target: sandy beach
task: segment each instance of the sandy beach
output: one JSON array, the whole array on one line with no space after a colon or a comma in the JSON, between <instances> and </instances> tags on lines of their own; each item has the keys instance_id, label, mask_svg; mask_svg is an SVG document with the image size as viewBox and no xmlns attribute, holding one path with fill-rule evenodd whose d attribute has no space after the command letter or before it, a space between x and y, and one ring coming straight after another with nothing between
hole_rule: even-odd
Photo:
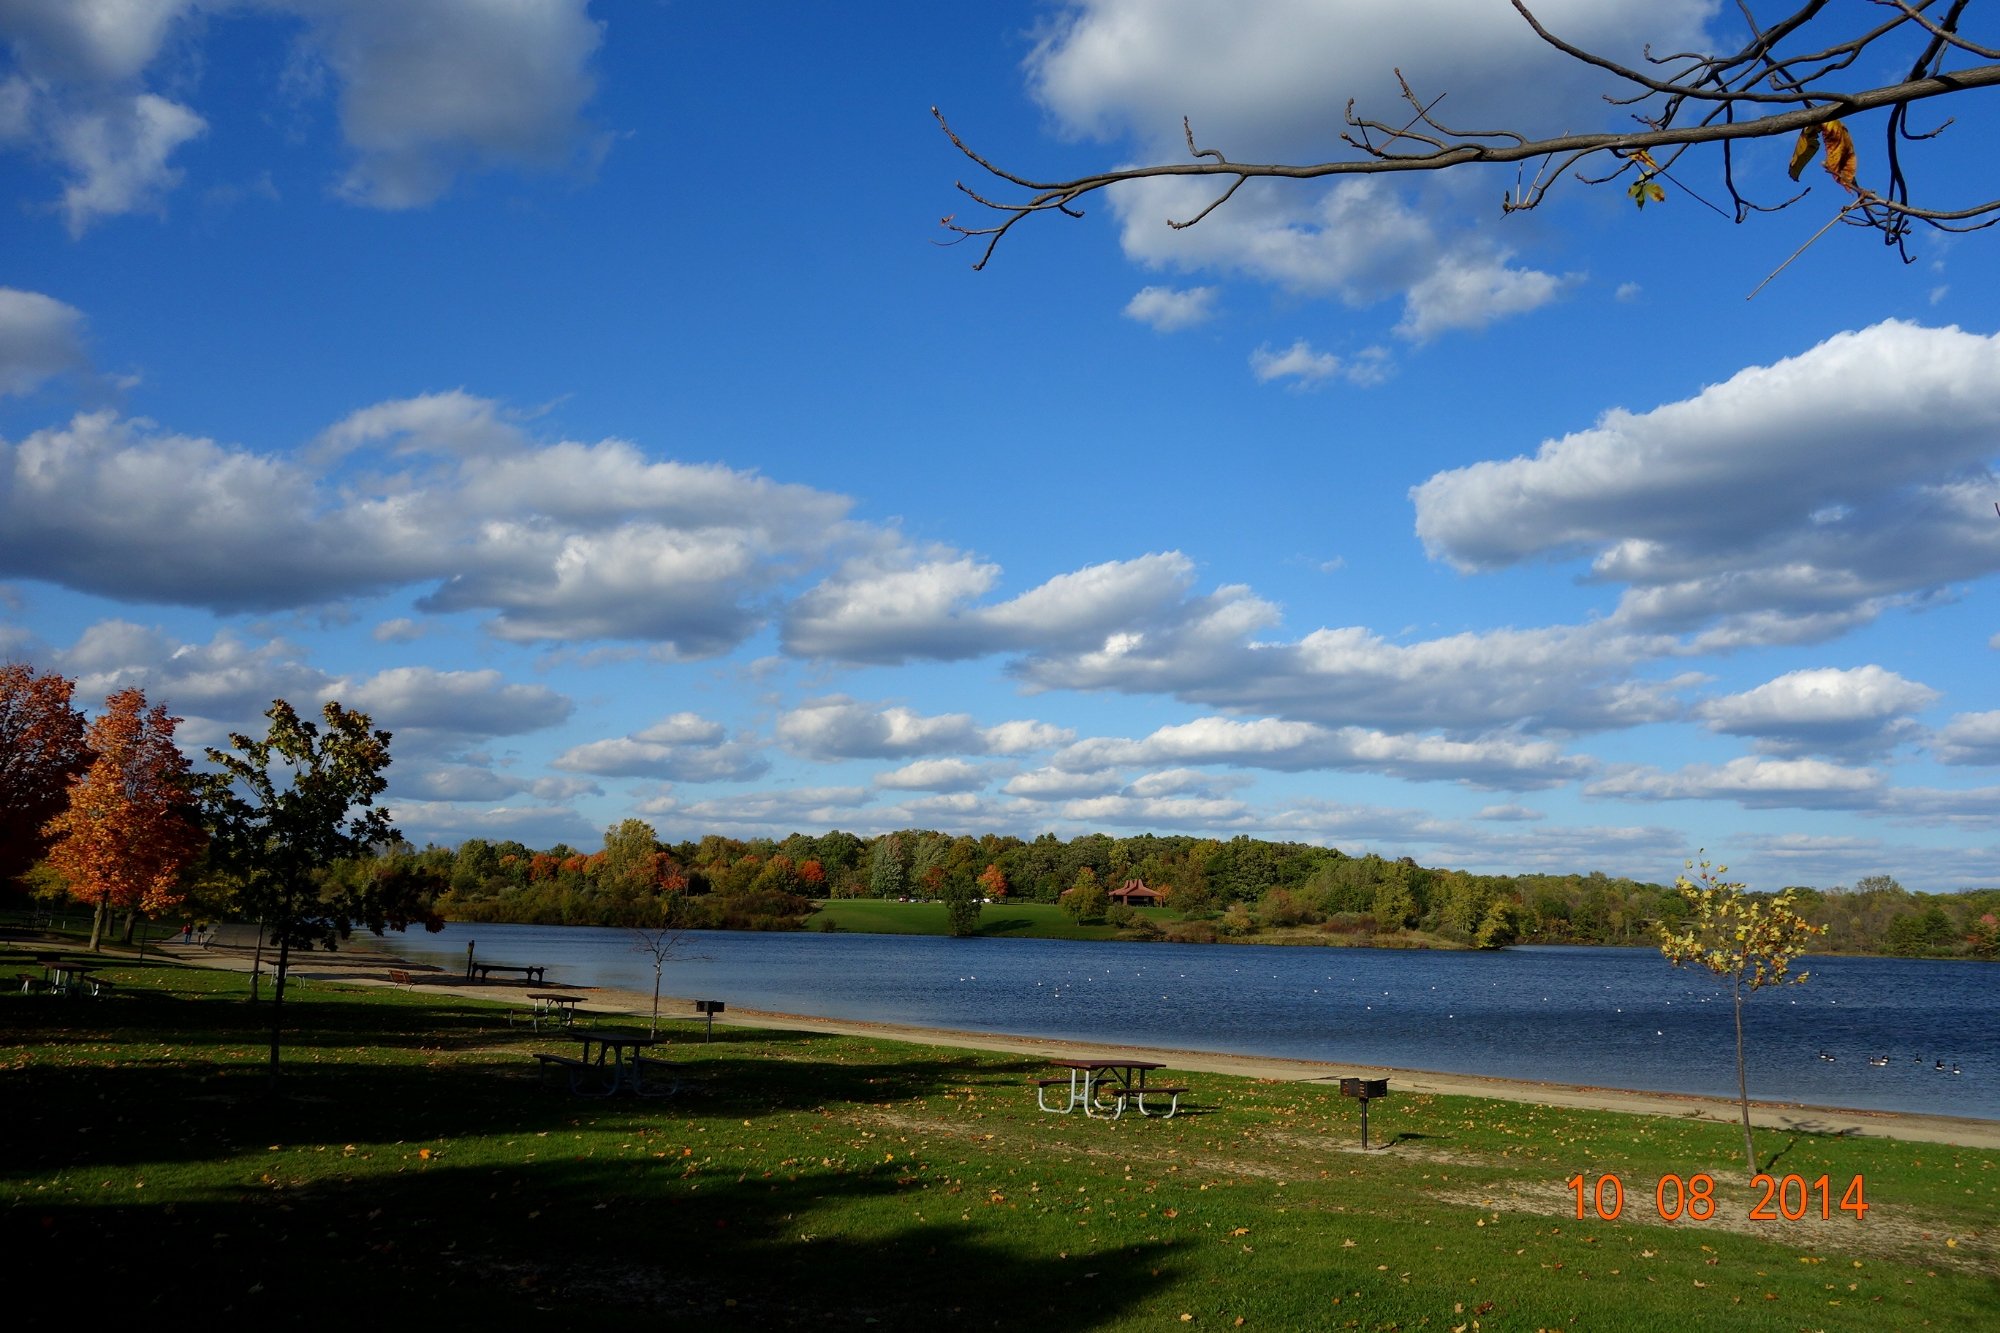
<instances>
[{"instance_id":1,"label":"sandy beach","mask_svg":"<svg viewBox=\"0 0 2000 1333\"><path fill-rule=\"evenodd\" d=\"M1304 1060L1097 1044L1063 1039L1002 1035L731 1008L716 1019L717 1025L821 1032L1050 1058L1061 1055L1131 1054L1182 1070L1279 1081L1326 1082L1353 1076L1389 1079L1390 1092L1457 1095L1616 1112L1737 1123L1741 1110L1729 1099ZM1773 1129L1951 1144L2000 1151L2000 1121L1752 1100L1751 1117L1755 1125ZM409 969L413 987L462 997L525 1006L526 991L576 991L581 1015L640 1017L651 1013L651 994L549 983L477 982L443 971ZM394 985L389 972L409 967L390 953L387 941L355 940L341 952L294 955L291 975L300 981L333 980L365 985ZM160 955L193 965L247 971L253 955L248 945L231 943L208 948L170 943L157 949ZM691 1008L690 999L662 996L662 1010L685 1020Z\"/></svg>"}]
</instances>

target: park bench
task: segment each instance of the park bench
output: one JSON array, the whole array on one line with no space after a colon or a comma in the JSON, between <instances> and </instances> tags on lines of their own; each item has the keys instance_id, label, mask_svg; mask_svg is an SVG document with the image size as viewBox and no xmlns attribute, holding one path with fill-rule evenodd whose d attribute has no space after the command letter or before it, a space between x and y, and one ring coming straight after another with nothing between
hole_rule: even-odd
<instances>
[{"instance_id":1,"label":"park bench","mask_svg":"<svg viewBox=\"0 0 2000 1333\"><path fill-rule=\"evenodd\" d=\"M24 972L16 975L23 993L34 993L47 989L47 984L43 978Z\"/></svg>"},{"instance_id":2,"label":"park bench","mask_svg":"<svg viewBox=\"0 0 2000 1333\"><path fill-rule=\"evenodd\" d=\"M115 990L114 983L107 979L94 976L86 976L80 979L80 983L87 988L92 997L110 993Z\"/></svg>"},{"instance_id":3,"label":"park bench","mask_svg":"<svg viewBox=\"0 0 2000 1333\"><path fill-rule=\"evenodd\" d=\"M483 963L473 963L468 965L468 977L476 976L479 980L486 980L494 972L523 974L526 982L533 983L542 983L547 967L539 965L507 965Z\"/></svg>"},{"instance_id":4,"label":"park bench","mask_svg":"<svg viewBox=\"0 0 2000 1333\"><path fill-rule=\"evenodd\" d=\"M391 969L388 974L390 980L393 984L406 985L414 984L412 976L409 971L401 969Z\"/></svg>"}]
</instances>

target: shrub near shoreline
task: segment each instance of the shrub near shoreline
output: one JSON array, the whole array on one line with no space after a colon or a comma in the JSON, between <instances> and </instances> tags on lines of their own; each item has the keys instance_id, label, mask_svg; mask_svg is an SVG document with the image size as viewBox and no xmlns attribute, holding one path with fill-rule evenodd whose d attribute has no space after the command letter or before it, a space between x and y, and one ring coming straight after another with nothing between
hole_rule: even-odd
<instances>
[{"instance_id":1,"label":"shrub near shoreline","mask_svg":"<svg viewBox=\"0 0 2000 1333\"><path fill-rule=\"evenodd\" d=\"M529 1051L567 1047L562 1035L510 1026L503 1006L314 981L291 999L299 1033L275 1095L261 1066L260 1007L243 1002L241 976L165 965L105 964L120 993L102 1001L0 995L12 1148L0 1170L8 1248L18 1270L55 1289L116 1283L124 1301L317 1325L371 1318L520 1319L635 1327L682 1315L724 1328L935 1326L1133 1329L1194 1324L1284 1329L1568 1325L1588 1328L1977 1326L1990 1313L2000 1192L1996 1153L1937 1145L1768 1133L1759 1146L1784 1174L1866 1180L1868 1215L1756 1222L1731 1126L1438 1096L1395 1096L1374 1106L1371 1134L1387 1151L1358 1155L1355 1106L1330 1086L1168 1073L1194 1089L1190 1114L1167 1121L1042 1115L1027 1080L1046 1069L1027 1057L825 1035L728 1030L665 1050L686 1065L686 1094L668 1101L584 1100L536 1082ZM1656 1215L1655 1180L1713 1176L1716 1218L1667 1224ZM1616 1221L1596 1217L1597 1181L1620 1178L1625 1205ZM1567 1179L1592 1181L1585 1220Z\"/></svg>"}]
</instances>

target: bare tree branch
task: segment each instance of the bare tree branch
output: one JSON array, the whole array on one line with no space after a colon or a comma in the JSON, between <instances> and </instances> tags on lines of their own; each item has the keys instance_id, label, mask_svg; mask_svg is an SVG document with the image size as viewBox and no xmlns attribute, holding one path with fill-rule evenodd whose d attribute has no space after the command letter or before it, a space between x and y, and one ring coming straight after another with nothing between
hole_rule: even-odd
<instances>
[{"instance_id":1,"label":"bare tree branch","mask_svg":"<svg viewBox=\"0 0 2000 1333\"><path fill-rule=\"evenodd\" d=\"M975 269L983 268L1008 232L1025 218L1051 210L1080 218L1080 200L1108 187L1132 181L1182 176L1230 178L1226 187L1193 217L1167 224L1181 230L1207 219L1252 179L1314 180L1340 176L1439 171L1475 163L1542 163L1502 198L1503 213L1536 208L1559 180L1573 173L1585 183L1601 183L1635 172L1634 198L1644 202L1651 179L1661 177L1725 216L1732 215L1666 173L1691 148L1720 146L1722 183L1737 222L1796 204L1806 190L1773 204L1751 200L1739 188L1732 148L1741 141L1801 135L1804 153L1812 135L1836 135L1838 122L1876 110L1889 111L1880 190L1837 177L1852 197L1836 218L1877 232L1900 252L1916 223L1947 231L1974 231L2000 223L2000 198L1946 207L1912 204L1901 145L1933 138L1952 124L1950 117L1924 133L1909 128L1909 109L1922 102L2000 85L2000 50L1966 37L1960 27L1974 0L1869 0L1885 17L1854 32L1854 6L1811 0L1773 24L1759 23L1747 0L1737 0L1749 39L1728 53L1645 53L1651 73L1576 46L1547 29L1522 0L1509 0L1539 38L1558 51L1630 85L1630 94L1606 96L1610 105L1639 107L1631 129L1536 138L1510 129L1465 130L1446 125L1435 114L1442 96L1423 100L1397 70L1401 95L1413 113L1401 124L1359 116L1350 100L1341 137L1359 156L1311 163L1232 162L1220 149L1198 147L1189 120L1182 123L1191 161L1158 163L1055 181L1037 181L1000 168L967 145L934 106L933 114L955 147L989 175L1025 193L1013 199L989 198L960 181L956 187L990 214L988 226L943 219L953 241L984 240ZM1893 36L1915 54L1902 80L1877 86L1839 87L1829 81L1868 56L1879 69L1878 45ZM1600 176L1584 175L1582 165L1602 156L1615 164ZM1986 62L1947 69L1953 56ZM1829 35L1824 29L1843 19L1851 28Z\"/></svg>"}]
</instances>

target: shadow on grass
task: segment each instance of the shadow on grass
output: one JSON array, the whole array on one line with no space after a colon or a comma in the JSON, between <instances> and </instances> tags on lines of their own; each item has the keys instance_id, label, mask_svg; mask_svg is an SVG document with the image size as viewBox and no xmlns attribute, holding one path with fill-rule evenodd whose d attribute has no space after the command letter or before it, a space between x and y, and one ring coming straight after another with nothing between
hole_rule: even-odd
<instances>
[{"instance_id":1,"label":"shadow on grass","mask_svg":"<svg viewBox=\"0 0 2000 1333\"><path fill-rule=\"evenodd\" d=\"M485 1319L517 1321L543 1311L554 1326L673 1327L682 1319L717 1328L913 1328L939 1325L1083 1331L1126 1314L1148 1294L1176 1280L1170 1242L1149 1242L1070 1261L1024 1253L994 1227L919 1219L894 1168L862 1175L808 1176L781 1182L684 1174L681 1163L574 1161L455 1168L446 1160L403 1175L287 1187L258 1180L212 1200L156 1208L133 1202L129 1189L104 1204L26 1202L0 1215L0 1233L15 1270L50 1292L116 1291L121 1308L191 1309L310 1328L373 1318L401 1326L423 1317L458 1326ZM821 1234L815 1217L858 1219L866 1234Z\"/></svg>"},{"instance_id":2,"label":"shadow on grass","mask_svg":"<svg viewBox=\"0 0 2000 1333\"><path fill-rule=\"evenodd\" d=\"M1029 1250L1034 1228L1011 1233L999 1212L964 1221L936 1174L887 1161L834 1168L682 1153L677 1142L787 1110L841 1111L976 1087L1021 1089L1021 1063L892 1046L862 1047L809 1033L672 1044L697 1083L692 1100L583 1099L540 1085L526 1051L567 1044L559 1033L511 1035L484 1016L370 998L300 1003L276 1095L261 1064L262 1009L233 996L141 993L104 1003L23 996L0 1004L0 1037L27 1053L0 1083L0 1112L9 1128L0 1239L13 1271L74 1299L115 1290L121 1309L187 1310L306 1328L371 1320L544 1320L554 1326L768 1328L1030 1327L1081 1331L1114 1321L1177 1279L1173 1244L1153 1239L1067 1260Z\"/></svg>"}]
</instances>

